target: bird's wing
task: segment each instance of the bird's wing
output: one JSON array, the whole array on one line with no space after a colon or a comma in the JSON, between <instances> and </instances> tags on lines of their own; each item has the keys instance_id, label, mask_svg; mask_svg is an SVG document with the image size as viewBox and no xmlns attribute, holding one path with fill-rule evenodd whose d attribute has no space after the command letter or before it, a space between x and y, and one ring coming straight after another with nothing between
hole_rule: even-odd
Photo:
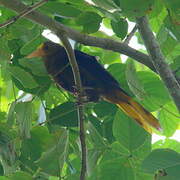
<instances>
[{"instance_id":1,"label":"bird's wing","mask_svg":"<svg viewBox=\"0 0 180 180\"><path fill-rule=\"evenodd\" d=\"M111 84L119 87L119 83L100 65L102 64L99 64L94 56L91 56L77 50L75 50L75 54L78 65L90 74L95 77L96 80L97 78L99 82Z\"/></svg>"}]
</instances>

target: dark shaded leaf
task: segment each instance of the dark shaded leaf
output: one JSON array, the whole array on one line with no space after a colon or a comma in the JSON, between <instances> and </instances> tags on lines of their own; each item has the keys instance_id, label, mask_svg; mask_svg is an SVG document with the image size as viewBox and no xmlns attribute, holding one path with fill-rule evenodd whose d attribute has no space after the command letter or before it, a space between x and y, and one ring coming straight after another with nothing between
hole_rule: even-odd
<instances>
[{"instance_id":1,"label":"dark shaded leaf","mask_svg":"<svg viewBox=\"0 0 180 180\"><path fill-rule=\"evenodd\" d=\"M79 125L78 124L78 119L76 107L74 103L72 102L66 102L58 106L51 110L49 116L49 120L50 124L56 124L61 126L72 127Z\"/></svg>"}]
</instances>

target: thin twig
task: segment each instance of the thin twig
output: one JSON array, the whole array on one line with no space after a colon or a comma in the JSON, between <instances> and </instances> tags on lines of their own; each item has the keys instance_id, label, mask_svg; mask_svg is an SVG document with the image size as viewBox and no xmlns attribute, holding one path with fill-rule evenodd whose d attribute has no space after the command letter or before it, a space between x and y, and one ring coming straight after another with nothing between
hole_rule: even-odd
<instances>
[{"instance_id":1,"label":"thin twig","mask_svg":"<svg viewBox=\"0 0 180 180\"><path fill-rule=\"evenodd\" d=\"M1 24L0 23L0 28L6 27L7 26L15 22L19 19L25 16L41 6L47 2L49 1L47 0L43 0L31 6L27 7L26 8L26 9L22 11L19 15L16 16Z\"/></svg>"},{"instance_id":2,"label":"thin twig","mask_svg":"<svg viewBox=\"0 0 180 180\"><path fill-rule=\"evenodd\" d=\"M151 57L151 60L160 76L167 88L176 105L178 110L180 111L180 83L179 85L174 75L169 66L166 62L165 58L162 53L159 45L151 29L150 28L147 17L142 17L137 19L138 28L140 32L141 36L144 41L146 47Z\"/></svg>"},{"instance_id":3,"label":"thin twig","mask_svg":"<svg viewBox=\"0 0 180 180\"><path fill-rule=\"evenodd\" d=\"M34 11L24 16L27 18L33 21L46 27L52 31L56 34L60 31L62 31L66 32L67 36L72 39L76 41L85 45L93 46L98 47L105 49L110 50L124 54L147 66L148 67L152 70L156 72L156 70L153 65L151 61L149 56L139 51L132 48L126 44L111 39L105 38L101 38L83 34L60 23L45 15L36 11ZM23 10L27 8L28 7L21 2L22 1L16 0L0 0L0 4L1 4L8 8L17 12L17 13L21 13Z\"/></svg>"},{"instance_id":4,"label":"thin twig","mask_svg":"<svg viewBox=\"0 0 180 180\"><path fill-rule=\"evenodd\" d=\"M128 45L131 39L134 35L137 30L138 29L137 24L136 24L130 33L129 33L124 41L124 43Z\"/></svg>"},{"instance_id":5,"label":"thin twig","mask_svg":"<svg viewBox=\"0 0 180 180\"><path fill-rule=\"evenodd\" d=\"M86 149L85 133L84 120L84 109L82 103L83 105L83 89L82 87L80 74L78 65L77 64L74 52L71 46L65 33L63 32L60 34L58 34L64 46L68 56L70 64L72 68L75 84L76 89L77 87L77 100L79 105L77 107L79 123L80 133L81 151L82 155L81 156L81 169L80 180L85 180L87 166Z\"/></svg>"}]
</instances>

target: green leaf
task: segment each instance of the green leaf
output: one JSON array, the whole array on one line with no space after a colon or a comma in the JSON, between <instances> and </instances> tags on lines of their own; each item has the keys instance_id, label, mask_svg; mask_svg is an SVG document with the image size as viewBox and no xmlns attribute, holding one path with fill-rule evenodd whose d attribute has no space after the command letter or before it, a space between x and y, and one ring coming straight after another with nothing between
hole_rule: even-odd
<instances>
[{"instance_id":1,"label":"green leaf","mask_svg":"<svg viewBox=\"0 0 180 180\"><path fill-rule=\"evenodd\" d=\"M122 179L123 180L135 180L135 176L134 171L127 159L128 158L120 158L116 157L118 158L108 161L101 161L100 165L100 169L99 178L101 180L107 180L111 179L118 180Z\"/></svg>"},{"instance_id":2,"label":"green leaf","mask_svg":"<svg viewBox=\"0 0 180 180\"><path fill-rule=\"evenodd\" d=\"M93 174L95 169L97 165L98 160L102 154L103 152L103 150L101 150L94 148L95 149L90 149L87 154L88 154L87 161L87 172L89 176Z\"/></svg>"},{"instance_id":3,"label":"green leaf","mask_svg":"<svg viewBox=\"0 0 180 180\"><path fill-rule=\"evenodd\" d=\"M63 103L67 101L68 100L70 101L69 97L67 93L67 92L64 91L57 88L57 86L53 85L52 85L47 92L46 91L43 97L43 100L47 101L46 102L46 107L50 109L59 105L59 103Z\"/></svg>"},{"instance_id":4,"label":"green leaf","mask_svg":"<svg viewBox=\"0 0 180 180\"><path fill-rule=\"evenodd\" d=\"M21 23L17 23L20 21L16 21L18 22L10 25L12 26L9 27L9 33L11 33L11 35L13 38L14 39L20 39L24 42L30 41L32 39L40 35L41 33L40 26L36 25L33 25L35 26L31 29L29 29L28 25L27 28L25 22L23 25L22 22L23 24L22 20ZM26 21L27 23L27 20ZM24 33L25 32L27 33Z\"/></svg>"},{"instance_id":5,"label":"green leaf","mask_svg":"<svg viewBox=\"0 0 180 180\"><path fill-rule=\"evenodd\" d=\"M166 27L170 30L171 34L172 32L173 34L177 39L179 42L180 40L180 25L179 27L178 22L173 21L171 17L167 16L164 21L165 28Z\"/></svg>"},{"instance_id":6,"label":"green leaf","mask_svg":"<svg viewBox=\"0 0 180 180\"><path fill-rule=\"evenodd\" d=\"M39 76L48 76L45 66L42 60L38 58L34 58L30 59L22 58L23 59L19 59L19 61L20 65L21 65L25 68L26 68L30 69L33 74Z\"/></svg>"},{"instance_id":7,"label":"green leaf","mask_svg":"<svg viewBox=\"0 0 180 180\"><path fill-rule=\"evenodd\" d=\"M78 119L77 110L75 104L72 102L66 102L54 108L50 111L49 118L50 125L54 124L62 126L71 127L76 127L78 124Z\"/></svg>"},{"instance_id":8,"label":"green leaf","mask_svg":"<svg viewBox=\"0 0 180 180\"><path fill-rule=\"evenodd\" d=\"M2 38L1 36L0 47L1 47L0 50L0 59L1 61L8 60L10 59L11 55L8 45L7 41L8 42L5 38Z\"/></svg>"},{"instance_id":9,"label":"green leaf","mask_svg":"<svg viewBox=\"0 0 180 180\"><path fill-rule=\"evenodd\" d=\"M117 108L114 104L109 103L105 101L100 101L100 102L95 104L94 108L94 112L98 115L97 116L102 118L106 116L111 116L115 115Z\"/></svg>"},{"instance_id":10,"label":"green leaf","mask_svg":"<svg viewBox=\"0 0 180 180\"><path fill-rule=\"evenodd\" d=\"M64 129L63 131L63 129L59 131L55 138L56 140L56 141L52 147L42 154L41 158L37 161L37 165L45 172L51 175L59 176L59 172L60 174L63 167L64 163L66 159L67 151L69 140L69 133L68 131Z\"/></svg>"},{"instance_id":11,"label":"green leaf","mask_svg":"<svg viewBox=\"0 0 180 180\"><path fill-rule=\"evenodd\" d=\"M89 132L88 137L91 141L93 145L94 143L94 147L98 148L99 149L103 149L107 146L106 145L103 138L98 132L93 125L92 125L89 121L87 125L87 129Z\"/></svg>"},{"instance_id":12,"label":"green leaf","mask_svg":"<svg viewBox=\"0 0 180 180\"><path fill-rule=\"evenodd\" d=\"M147 156L151 151L151 135L148 135L148 136L146 140L143 145L134 151L133 150L132 157L137 158L141 163L142 161L146 156L147 158Z\"/></svg>"},{"instance_id":13,"label":"green leaf","mask_svg":"<svg viewBox=\"0 0 180 180\"><path fill-rule=\"evenodd\" d=\"M121 19L117 19L119 20L117 21L112 20L111 23L112 28L117 37L120 37L122 41L125 37L126 37L128 29L128 24L126 20L122 18L119 18Z\"/></svg>"},{"instance_id":14,"label":"green leaf","mask_svg":"<svg viewBox=\"0 0 180 180\"><path fill-rule=\"evenodd\" d=\"M176 47L177 45L178 47L178 42L174 37L174 36L171 31L166 28L164 24L163 24L160 29L158 33L157 34L157 39L160 45L160 47L162 50L163 54L167 57L169 57L166 59L170 62L172 62L172 58L171 57Z\"/></svg>"},{"instance_id":15,"label":"green leaf","mask_svg":"<svg viewBox=\"0 0 180 180\"><path fill-rule=\"evenodd\" d=\"M16 102L12 102L10 106L7 118L7 123L11 128L14 123L15 117L15 111L14 111L16 106Z\"/></svg>"},{"instance_id":16,"label":"green leaf","mask_svg":"<svg viewBox=\"0 0 180 180\"><path fill-rule=\"evenodd\" d=\"M163 1L166 7L169 11L169 13L173 22L176 23L177 27L179 22L180 17L179 10L179 1L177 0L170 1L166 0L164 1Z\"/></svg>"},{"instance_id":17,"label":"green leaf","mask_svg":"<svg viewBox=\"0 0 180 180\"><path fill-rule=\"evenodd\" d=\"M177 80L179 78L180 80L180 71L179 66L180 68L180 63L179 58L180 60L180 55L178 55L173 61L173 62L170 66L176 76Z\"/></svg>"},{"instance_id":18,"label":"green leaf","mask_svg":"<svg viewBox=\"0 0 180 180\"><path fill-rule=\"evenodd\" d=\"M123 146L117 141L113 141L115 142L111 144L112 150L112 152L115 152L123 156L130 156L130 152Z\"/></svg>"},{"instance_id":19,"label":"green leaf","mask_svg":"<svg viewBox=\"0 0 180 180\"><path fill-rule=\"evenodd\" d=\"M101 20L102 22L102 17L98 14L94 12L85 12L81 14L77 17L76 22L78 25L82 25L83 27L83 31L87 33L92 33L97 32L100 26Z\"/></svg>"},{"instance_id":20,"label":"green leaf","mask_svg":"<svg viewBox=\"0 0 180 180\"><path fill-rule=\"evenodd\" d=\"M21 54L26 55L30 54L32 52L36 49L37 49L38 46L42 43L46 41L47 41L47 39L40 35L38 36L34 36L36 37L30 38L32 39L25 44L24 43L24 47L23 45L20 50ZM29 59L26 60L29 61Z\"/></svg>"},{"instance_id":21,"label":"green leaf","mask_svg":"<svg viewBox=\"0 0 180 180\"><path fill-rule=\"evenodd\" d=\"M21 103L17 103L15 107L16 117L17 122L19 126L20 136L24 138L30 138L30 132L32 121L32 103L30 102L19 102Z\"/></svg>"},{"instance_id":22,"label":"green leaf","mask_svg":"<svg viewBox=\"0 0 180 180\"><path fill-rule=\"evenodd\" d=\"M154 173L158 170L168 168L174 167L178 165L179 167L180 163L180 154L170 149L155 149L157 150L153 150L144 160L142 164L142 168L147 172L150 173Z\"/></svg>"},{"instance_id":23,"label":"green leaf","mask_svg":"<svg viewBox=\"0 0 180 180\"><path fill-rule=\"evenodd\" d=\"M137 74L138 79L139 79L142 84L144 88L145 93L144 95L144 99L139 103L143 104L146 109L150 111L154 111L161 107L163 105L171 100L167 90L164 85L162 81L161 81L157 75L151 72L143 71L138 71Z\"/></svg>"},{"instance_id":24,"label":"green leaf","mask_svg":"<svg viewBox=\"0 0 180 180\"><path fill-rule=\"evenodd\" d=\"M17 157L14 140L15 137L16 139L16 134L12 134L12 130L10 131L9 127L4 124L0 124L0 142L1 148L0 152L1 160L1 164L3 168L4 174L9 174L13 172L14 172L15 169L17 169L16 159Z\"/></svg>"},{"instance_id":25,"label":"green leaf","mask_svg":"<svg viewBox=\"0 0 180 180\"><path fill-rule=\"evenodd\" d=\"M148 134L147 133L144 129L140 127L137 123L122 112L123 111L118 110L115 117L113 125L113 133L116 138L121 144L122 145L130 151L134 150L138 148L143 145L146 139Z\"/></svg>"},{"instance_id":26,"label":"green leaf","mask_svg":"<svg viewBox=\"0 0 180 180\"><path fill-rule=\"evenodd\" d=\"M0 176L0 180L10 180L8 177L4 176Z\"/></svg>"},{"instance_id":27,"label":"green leaf","mask_svg":"<svg viewBox=\"0 0 180 180\"><path fill-rule=\"evenodd\" d=\"M115 64L111 64L107 69L119 83L121 88L123 88L128 94L133 96L133 95L130 90L128 86L128 85L125 74L126 70L126 64L118 63L113 63Z\"/></svg>"},{"instance_id":28,"label":"green leaf","mask_svg":"<svg viewBox=\"0 0 180 180\"><path fill-rule=\"evenodd\" d=\"M55 13L61 15L61 16L70 17L77 17L81 12L80 10L74 7L70 4L66 3L65 5L65 3L55 2L49 2L47 3L45 4L47 5L42 6L40 9L46 13L52 13L54 15Z\"/></svg>"},{"instance_id":29,"label":"green leaf","mask_svg":"<svg viewBox=\"0 0 180 180\"><path fill-rule=\"evenodd\" d=\"M179 174L180 164L178 165L176 165L172 167L166 168L165 171L169 177L172 177L168 179L179 180Z\"/></svg>"},{"instance_id":30,"label":"green leaf","mask_svg":"<svg viewBox=\"0 0 180 180\"><path fill-rule=\"evenodd\" d=\"M42 153L43 152L48 150L48 148L52 148L51 147L54 142L53 136L49 134L47 127L37 126L39 127L34 127L31 131L31 138L27 139L25 139L22 143L21 151L21 155L20 158L23 163L28 165L29 167L29 162L32 162L32 168L35 168L34 160L35 161L40 158L40 157ZM34 150L35 149L37 150Z\"/></svg>"},{"instance_id":31,"label":"green leaf","mask_svg":"<svg viewBox=\"0 0 180 180\"><path fill-rule=\"evenodd\" d=\"M122 9L122 14L129 17L130 18L140 17L145 15L146 14L150 11L151 11L152 8L155 1L156 0L145 0L147 1L141 0L121 0L121 1L119 0L121 11Z\"/></svg>"},{"instance_id":32,"label":"green leaf","mask_svg":"<svg viewBox=\"0 0 180 180\"><path fill-rule=\"evenodd\" d=\"M12 180L33 180L33 178L29 173L21 171L18 171L9 176L9 179Z\"/></svg>"},{"instance_id":33,"label":"green leaf","mask_svg":"<svg viewBox=\"0 0 180 180\"><path fill-rule=\"evenodd\" d=\"M121 62L120 58L120 54L115 52L109 51L105 51L102 53L102 57L100 59L103 64L107 64L120 63Z\"/></svg>"},{"instance_id":34,"label":"green leaf","mask_svg":"<svg viewBox=\"0 0 180 180\"><path fill-rule=\"evenodd\" d=\"M111 0L92 0L94 3L100 7L102 7L108 10L118 8L116 4Z\"/></svg>"},{"instance_id":35,"label":"green leaf","mask_svg":"<svg viewBox=\"0 0 180 180\"><path fill-rule=\"evenodd\" d=\"M163 148L167 148L172 149L179 153L180 153L180 143L178 141L171 139L167 139L163 140L160 140L154 143L152 147L154 148L152 149Z\"/></svg>"},{"instance_id":36,"label":"green leaf","mask_svg":"<svg viewBox=\"0 0 180 180\"><path fill-rule=\"evenodd\" d=\"M143 85L140 81L137 76L136 70L133 62L131 61L130 60L127 64L126 73L126 78L129 86L131 90L138 98L139 99L143 99L145 93Z\"/></svg>"},{"instance_id":37,"label":"green leaf","mask_svg":"<svg viewBox=\"0 0 180 180\"><path fill-rule=\"evenodd\" d=\"M172 136L174 132L175 132L177 128L180 123L180 116L178 111L175 105L171 102L172 103L169 103L163 106L161 110L159 111L158 118L159 119L163 130L163 134L168 137Z\"/></svg>"},{"instance_id":38,"label":"green leaf","mask_svg":"<svg viewBox=\"0 0 180 180\"><path fill-rule=\"evenodd\" d=\"M28 88L32 89L38 87L38 85L34 79L31 75L31 74L27 72L21 68L17 66L10 66L8 69L12 76L16 79L26 88Z\"/></svg>"}]
</instances>

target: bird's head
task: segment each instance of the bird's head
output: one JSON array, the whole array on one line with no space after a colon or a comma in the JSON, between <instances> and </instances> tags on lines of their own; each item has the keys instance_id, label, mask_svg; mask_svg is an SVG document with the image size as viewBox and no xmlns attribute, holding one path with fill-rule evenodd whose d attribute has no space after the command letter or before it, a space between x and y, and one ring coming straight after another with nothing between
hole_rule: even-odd
<instances>
[{"instance_id":1,"label":"bird's head","mask_svg":"<svg viewBox=\"0 0 180 180\"><path fill-rule=\"evenodd\" d=\"M59 50L63 48L63 47L58 44L54 43L50 41L48 41L43 43L37 48L37 49L27 56L27 58L40 57L50 56L51 55L55 53Z\"/></svg>"}]
</instances>

